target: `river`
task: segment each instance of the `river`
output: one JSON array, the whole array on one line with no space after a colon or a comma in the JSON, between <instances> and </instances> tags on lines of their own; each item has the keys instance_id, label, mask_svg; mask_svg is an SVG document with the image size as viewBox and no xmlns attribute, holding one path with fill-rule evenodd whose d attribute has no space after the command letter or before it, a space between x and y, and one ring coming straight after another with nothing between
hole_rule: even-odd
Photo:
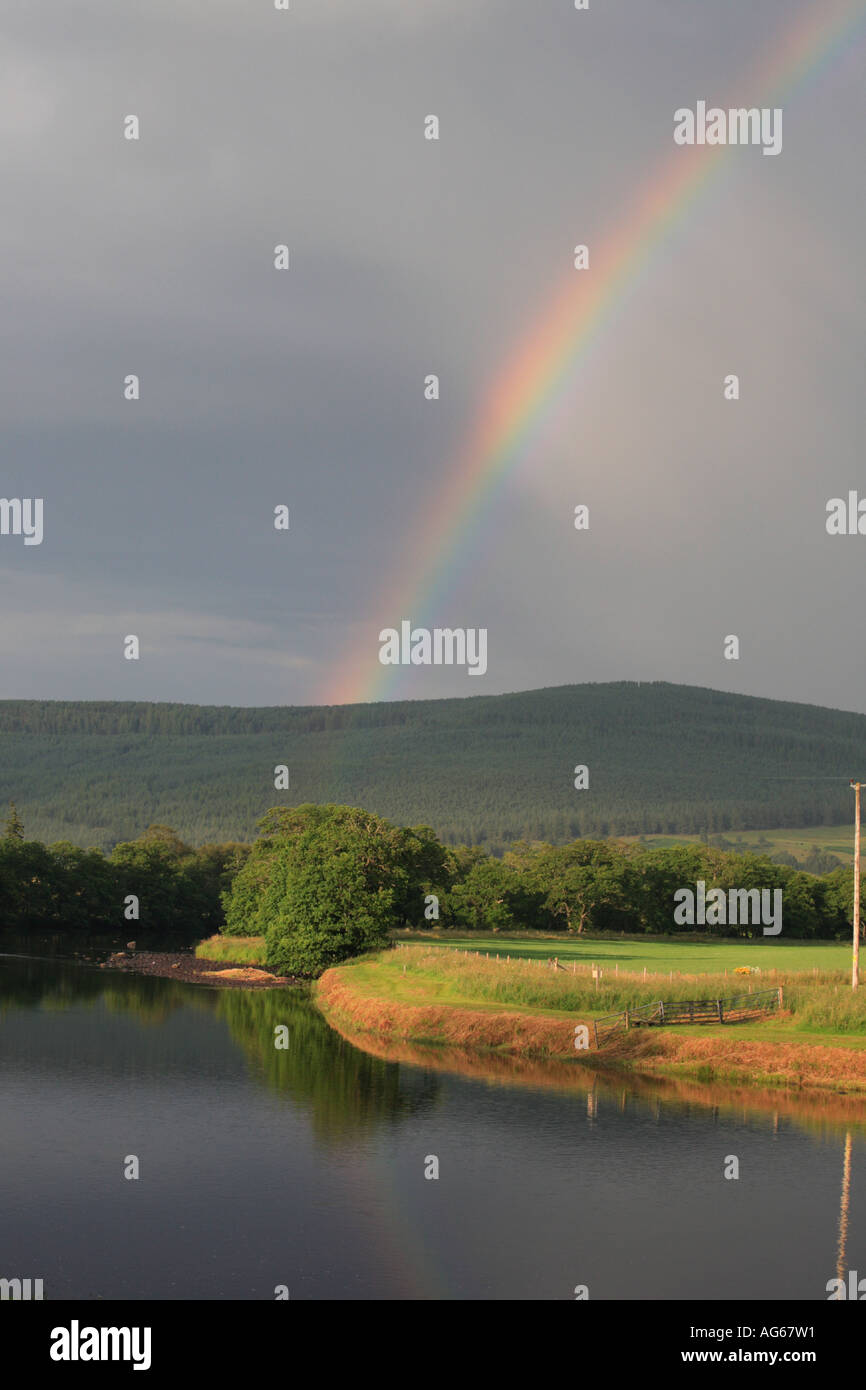
<instances>
[{"instance_id":1,"label":"river","mask_svg":"<svg viewBox=\"0 0 866 1390\"><path fill-rule=\"evenodd\" d=\"M283 1289L290 1299L575 1299L585 1288L590 1299L827 1299L826 1285L839 1271L866 1270L866 1174L863 1103L595 1075L582 1065L525 1063L408 1048L366 1050L331 1030L305 993L224 991L114 973L64 961L0 956L0 1151L2 1222L0 1278L42 1278L46 1299L273 1299ZM280 1026L287 1028L287 1048L274 1046ZM725 1178L734 1157L740 1177Z\"/></svg>"}]
</instances>

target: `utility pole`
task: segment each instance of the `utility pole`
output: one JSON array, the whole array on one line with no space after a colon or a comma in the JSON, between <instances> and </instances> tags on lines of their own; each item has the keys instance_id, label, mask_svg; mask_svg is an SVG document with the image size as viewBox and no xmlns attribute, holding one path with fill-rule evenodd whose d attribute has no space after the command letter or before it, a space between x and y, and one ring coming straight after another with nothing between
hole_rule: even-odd
<instances>
[{"instance_id":1,"label":"utility pole","mask_svg":"<svg viewBox=\"0 0 866 1390\"><path fill-rule=\"evenodd\" d=\"M854 853L853 924L852 988L857 989L859 982L860 903L860 797L861 783L851 780L850 784L855 790L855 830Z\"/></svg>"}]
</instances>

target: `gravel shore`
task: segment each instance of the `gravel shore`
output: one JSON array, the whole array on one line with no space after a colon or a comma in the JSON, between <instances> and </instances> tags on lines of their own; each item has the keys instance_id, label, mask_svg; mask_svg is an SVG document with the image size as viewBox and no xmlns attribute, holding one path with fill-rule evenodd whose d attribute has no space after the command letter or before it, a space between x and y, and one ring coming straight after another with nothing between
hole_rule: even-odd
<instances>
[{"instance_id":1,"label":"gravel shore","mask_svg":"<svg viewBox=\"0 0 866 1390\"><path fill-rule=\"evenodd\" d=\"M217 961L197 958L192 952L150 952L138 950L117 951L100 964L100 968L116 970L137 974L175 979L188 983L208 985L212 987L254 989L281 987L304 983L299 979L275 975L258 967L252 967L241 962Z\"/></svg>"}]
</instances>

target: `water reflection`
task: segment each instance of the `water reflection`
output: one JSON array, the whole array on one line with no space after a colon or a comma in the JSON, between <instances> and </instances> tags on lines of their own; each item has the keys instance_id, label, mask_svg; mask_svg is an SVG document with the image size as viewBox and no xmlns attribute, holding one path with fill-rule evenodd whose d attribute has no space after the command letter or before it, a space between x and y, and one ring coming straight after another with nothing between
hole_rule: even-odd
<instances>
[{"instance_id":1,"label":"water reflection","mask_svg":"<svg viewBox=\"0 0 866 1390\"><path fill-rule=\"evenodd\" d=\"M401 1069L355 1047L329 1027L305 990L235 991L182 984L160 978L138 976L52 960L0 957L0 1019L19 1008L54 1014L80 1008L99 1009L108 1015L125 1016L146 1028L163 1025L175 1014L206 1014L224 1023L255 1081L286 1100L308 1106L316 1137L336 1143L385 1124L399 1124L402 1119L434 1105L441 1083L435 1073ZM275 1047L275 1029L281 1024L288 1029L288 1048Z\"/></svg>"},{"instance_id":2,"label":"water reflection","mask_svg":"<svg viewBox=\"0 0 866 1390\"><path fill-rule=\"evenodd\" d=\"M163 1025L176 1012L202 1012L222 1021L244 1057L250 1076L273 1092L312 1106L319 1133L333 1138L385 1122L392 1123L436 1103L440 1077L448 1074L482 1080L491 1085L585 1093L587 1121L597 1121L600 1096L606 1096L622 1114L634 1103L651 1112L657 1125L663 1105L708 1112L713 1122L736 1115L743 1124L767 1118L772 1133L778 1135L781 1126L793 1125L813 1133L846 1135L843 1195L850 1181L850 1135L866 1135L866 1097L825 1091L770 1088L669 1077L648 1077L585 1061L562 1062L382 1038L329 1025L304 990L226 990L103 970L63 961L0 956L0 1019L11 1010L25 1008L57 1013L73 1008L100 1008L110 1015L127 1016L146 1027ZM282 1024L288 1029L289 1046L283 1049L275 1047L275 1030Z\"/></svg>"},{"instance_id":3,"label":"water reflection","mask_svg":"<svg viewBox=\"0 0 866 1390\"><path fill-rule=\"evenodd\" d=\"M213 999L213 1006L244 1053L251 1075L269 1089L310 1106L317 1137L335 1142L384 1124L399 1124L403 1119L433 1106L441 1087L440 1079L431 1072L406 1071L355 1047L329 1027L307 995L284 989L252 992L220 991ZM280 1024L288 1028L288 1048L275 1047L275 1030Z\"/></svg>"},{"instance_id":4,"label":"water reflection","mask_svg":"<svg viewBox=\"0 0 866 1390\"><path fill-rule=\"evenodd\" d=\"M866 1097L860 1095L701 1081L688 1078L652 1077L587 1062L550 1061L395 1040L385 1041L366 1033L341 1029L342 1035L356 1047L382 1059L485 1080L490 1083L568 1092L585 1092L587 1119L597 1120L600 1094L612 1099L621 1113L626 1111L627 1102L651 1111L658 1124L663 1106L687 1112L693 1109L708 1113L713 1123L736 1115L742 1124L768 1120L771 1133L778 1134L781 1126L790 1125L818 1134L866 1133Z\"/></svg>"},{"instance_id":5,"label":"water reflection","mask_svg":"<svg viewBox=\"0 0 866 1390\"><path fill-rule=\"evenodd\" d=\"M548 1062L342 1034L330 1027L304 991L227 991L49 961L0 958L0 1083L4 1260L50 1279L51 1297L272 1297L276 1283L288 1283L294 1297L572 1298L575 1284L588 1283L592 1298L823 1298L832 1271L866 1267L866 1187L856 1176L866 1154L864 1101L852 1096L643 1077L584 1062ZM142 1183L120 1181L120 1159L127 1153L142 1154ZM740 1181L723 1180L723 1157L740 1155ZM427 1154L441 1159L441 1181L424 1181ZM274 1046L284 1026L289 1047Z\"/></svg>"},{"instance_id":6,"label":"water reflection","mask_svg":"<svg viewBox=\"0 0 866 1390\"><path fill-rule=\"evenodd\" d=\"M839 1222L837 1261L836 1274L838 1279L846 1281L846 1250L848 1233L851 1183L852 1134L846 1131L843 1159L841 1196Z\"/></svg>"}]
</instances>

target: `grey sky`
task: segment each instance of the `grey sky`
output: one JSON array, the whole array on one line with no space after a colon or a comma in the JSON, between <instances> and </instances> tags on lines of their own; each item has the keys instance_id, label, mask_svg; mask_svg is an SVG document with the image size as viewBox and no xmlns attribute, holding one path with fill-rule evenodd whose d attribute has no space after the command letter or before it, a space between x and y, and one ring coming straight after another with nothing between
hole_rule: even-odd
<instances>
[{"instance_id":1,"label":"grey sky","mask_svg":"<svg viewBox=\"0 0 866 1390\"><path fill-rule=\"evenodd\" d=\"M7 0L2 23L0 119L3 462L0 495L45 498L45 543L0 536L0 697L153 699L245 704L318 702L360 640L359 690L376 671L382 590L394 592L393 625L416 616L400 601L404 542L435 503L489 384L568 269L576 241L600 251L640 182L672 154L673 111L702 99L724 106L755 62L817 0L735 0L721 7L680 0L593 0L587 14L560 0L294 0L287 15L264 0L89 0L66 6ZM863 27L824 76L784 99L784 150L773 159L750 147L731 151L728 171L679 219L588 355L558 433L530 451L494 496L465 570L431 621L489 628L488 675L415 668L394 692L414 696L485 693L587 680L665 679L866 711L862 590L866 537L828 537L825 501L866 483L862 461ZM142 401L122 400L125 373L141 375ZM272 507L290 505L291 533L273 532ZM423 401L425 373L440 373L442 400ZM591 531L573 532L574 503L590 505ZM742 400L722 400L725 373L740 374ZM291 271L273 270L275 243L291 246ZM122 638L139 634L143 659L124 661ZM140 115L141 141L121 138L125 114ZM741 636L740 662L722 659L725 634ZM439 143L422 138L428 112L441 119Z\"/></svg>"}]
</instances>

